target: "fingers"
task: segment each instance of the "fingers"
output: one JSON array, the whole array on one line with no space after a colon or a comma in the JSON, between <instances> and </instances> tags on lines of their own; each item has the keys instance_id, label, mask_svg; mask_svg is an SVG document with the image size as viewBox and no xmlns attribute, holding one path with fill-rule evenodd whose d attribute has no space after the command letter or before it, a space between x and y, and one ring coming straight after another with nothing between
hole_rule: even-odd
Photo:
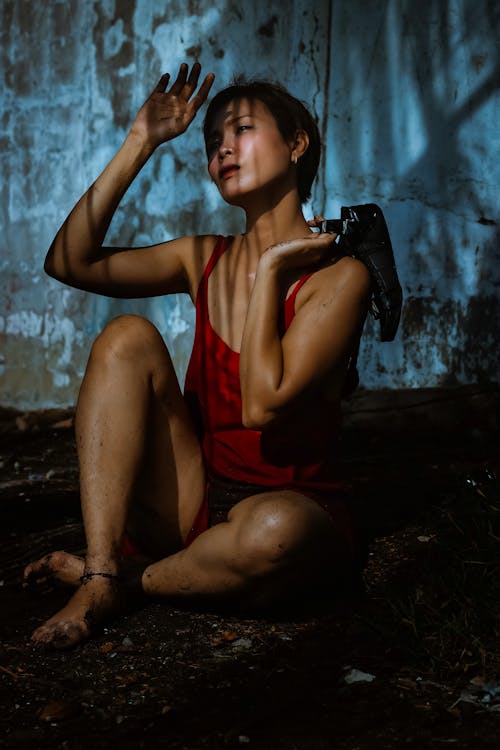
<instances>
[{"instance_id":1,"label":"fingers","mask_svg":"<svg viewBox=\"0 0 500 750\"><path fill-rule=\"evenodd\" d=\"M158 83L154 89L153 92L162 93L164 93L170 79L170 73L166 73L161 76L161 77Z\"/></svg>"},{"instance_id":2,"label":"fingers","mask_svg":"<svg viewBox=\"0 0 500 750\"><path fill-rule=\"evenodd\" d=\"M306 239L307 242L316 243L327 245L331 244L335 239L336 235L329 233L325 233L317 232L319 233L314 233L307 238Z\"/></svg>"},{"instance_id":3,"label":"fingers","mask_svg":"<svg viewBox=\"0 0 500 750\"><path fill-rule=\"evenodd\" d=\"M182 63L177 76L168 93L175 96L182 96L187 102L197 87L201 70L201 65L195 61L188 76L189 67L186 63ZM197 110L203 104L206 99L216 76L210 72L205 78L192 102ZM165 76L162 76L156 90L164 92L168 81L164 82Z\"/></svg>"},{"instance_id":4,"label":"fingers","mask_svg":"<svg viewBox=\"0 0 500 750\"><path fill-rule=\"evenodd\" d=\"M205 78L196 96L192 99L191 104L195 111L201 106L206 99L215 77L213 73L209 73ZM193 66L184 89L186 101L191 97L197 86L201 69L201 65L196 62Z\"/></svg>"},{"instance_id":5,"label":"fingers","mask_svg":"<svg viewBox=\"0 0 500 750\"><path fill-rule=\"evenodd\" d=\"M320 215L316 214L315 214L313 219L308 220L307 223L310 226L315 227L320 226L323 221L324 221L324 217Z\"/></svg>"},{"instance_id":6,"label":"fingers","mask_svg":"<svg viewBox=\"0 0 500 750\"><path fill-rule=\"evenodd\" d=\"M297 243L297 248L306 252L316 251L322 253L328 253L330 248L335 245L336 235L318 232L310 235L301 240L293 241Z\"/></svg>"},{"instance_id":7,"label":"fingers","mask_svg":"<svg viewBox=\"0 0 500 750\"><path fill-rule=\"evenodd\" d=\"M188 99L195 89L197 85L201 69L201 65L197 62L195 62L192 67L191 71L187 80L186 89L188 93Z\"/></svg>"},{"instance_id":8,"label":"fingers","mask_svg":"<svg viewBox=\"0 0 500 750\"><path fill-rule=\"evenodd\" d=\"M177 78L171 88L169 93L178 96L182 94L187 101L191 96L197 85L201 69L201 65L197 62L195 62L192 67L188 77L189 66L185 63L181 64Z\"/></svg>"},{"instance_id":9,"label":"fingers","mask_svg":"<svg viewBox=\"0 0 500 750\"><path fill-rule=\"evenodd\" d=\"M331 232L325 233L320 232L314 235L315 241L319 242L325 245L326 247L334 245L336 241L338 235L334 233L329 233Z\"/></svg>"},{"instance_id":10,"label":"fingers","mask_svg":"<svg viewBox=\"0 0 500 750\"><path fill-rule=\"evenodd\" d=\"M205 78L196 95L192 100L191 103L196 110L200 108L207 98L210 90L213 84L215 79L215 75L213 73L209 73Z\"/></svg>"},{"instance_id":11,"label":"fingers","mask_svg":"<svg viewBox=\"0 0 500 750\"><path fill-rule=\"evenodd\" d=\"M176 79L172 85L169 93L175 96L179 96L181 94L182 90L186 83L187 79L188 69L188 65L185 63L181 63L178 74Z\"/></svg>"},{"instance_id":12,"label":"fingers","mask_svg":"<svg viewBox=\"0 0 500 750\"><path fill-rule=\"evenodd\" d=\"M277 248L286 253L297 253L299 254L310 249L314 249L325 248L332 244L335 240L335 235L327 233L313 233L304 237L280 243L271 247Z\"/></svg>"}]
</instances>

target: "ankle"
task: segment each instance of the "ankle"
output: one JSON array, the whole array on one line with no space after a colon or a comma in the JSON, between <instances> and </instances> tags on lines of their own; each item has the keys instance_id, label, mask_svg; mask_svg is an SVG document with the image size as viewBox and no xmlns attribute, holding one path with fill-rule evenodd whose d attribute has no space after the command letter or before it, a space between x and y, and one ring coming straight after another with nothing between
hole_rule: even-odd
<instances>
[{"instance_id":1,"label":"ankle","mask_svg":"<svg viewBox=\"0 0 500 750\"><path fill-rule=\"evenodd\" d=\"M97 574L102 577L110 577L119 575L120 567L118 559L112 556L103 557L102 555L94 555L87 553L85 560L85 564L84 575L88 573Z\"/></svg>"},{"instance_id":2,"label":"ankle","mask_svg":"<svg viewBox=\"0 0 500 750\"><path fill-rule=\"evenodd\" d=\"M120 576L116 573L97 571L90 570L86 569L86 570L80 578L80 583L84 585L93 580L100 578L101 580L116 581Z\"/></svg>"}]
</instances>

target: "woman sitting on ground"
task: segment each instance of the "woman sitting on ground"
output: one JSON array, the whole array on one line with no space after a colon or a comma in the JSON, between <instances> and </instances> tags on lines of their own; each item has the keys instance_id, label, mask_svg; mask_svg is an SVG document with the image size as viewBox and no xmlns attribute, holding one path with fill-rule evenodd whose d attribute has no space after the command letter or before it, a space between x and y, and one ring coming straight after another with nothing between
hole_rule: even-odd
<instances>
[{"instance_id":1,"label":"woman sitting on ground","mask_svg":"<svg viewBox=\"0 0 500 750\"><path fill-rule=\"evenodd\" d=\"M360 261L337 254L333 235L319 233L304 218L300 205L308 199L319 161L320 141L316 124L307 109L282 87L262 81L236 85L219 92L208 108L204 128L209 173L226 202L245 210L247 230L237 237L207 235L181 238L144 248L109 248L102 244L118 204L138 172L161 144L183 134L206 99L215 77L209 73L198 88L200 67L196 63L189 72L183 64L173 85L165 74L140 110L120 150L67 217L52 243L44 266L49 275L79 289L116 297L141 297L188 292L197 309L195 341L182 395L167 347L153 324L138 316L124 314L108 324L93 345L78 401L75 424L80 473L82 511L87 543L85 559L59 551L27 566L25 580L35 584L48 576L77 587L67 605L33 633L33 641L67 649L89 637L95 627L118 612L129 590L123 564L125 554L140 553L147 558L136 581L144 596L173 601L229 606L235 611L257 612L275 604L300 600L311 591L331 589L348 579L358 560L357 538L350 515L343 501L335 464L335 442L339 428L340 397L351 387L352 366L372 291L368 271ZM222 523L211 524L210 510L225 501L227 513Z\"/></svg>"}]
</instances>

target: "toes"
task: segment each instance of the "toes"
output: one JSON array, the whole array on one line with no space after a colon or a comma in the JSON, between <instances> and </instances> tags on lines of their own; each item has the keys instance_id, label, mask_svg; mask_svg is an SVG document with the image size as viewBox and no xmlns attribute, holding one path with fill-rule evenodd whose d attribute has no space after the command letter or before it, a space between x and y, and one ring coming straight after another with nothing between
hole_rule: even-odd
<instances>
[{"instance_id":1,"label":"toes","mask_svg":"<svg viewBox=\"0 0 500 750\"><path fill-rule=\"evenodd\" d=\"M44 557L43 559L27 566L24 571L23 578L23 585L26 587L35 587L47 581L48 577L50 577L50 569Z\"/></svg>"},{"instance_id":2,"label":"toes","mask_svg":"<svg viewBox=\"0 0 500 750\"><path fill-rule=\"evenodd\" d=\"M78 622L60 622L50 626L44 625L35 630L31 637L32 645L50 648L58 650L68 650L75 647L84 641L89 638L89 632L85 624Z\"/></svg>"},{"instance_id":3,"label":"toes","mask_svg":"<svg viewBox=\"0 0 500 750\"><path fill-rule=\"evenodd\" d=\"M105 620L118 611L118 603L114 585L110 585L109 579L91 579L86 586L81 586L73 595L67 605L49 620L35 630L32 636L33 645L60 650L65 650L73 648L89 638L92 632Z\"/></svg>"},{"instance_id":4,"label":"toes","mask_svg":"<svg viewBox=\"0 0 500 750\"><path fill-rule=\"evenodd\" d=\"M33 578L35 574L36 568L37 563L30 563L30 564L26 566L23 572L23 580L26 582Z\"/></svg>"},{"instance_id":5,"label":"toes","mask_svg":"<svg viewBox=\"0 0 500 750\"><path fill-rule=\"evenodd\" d=\"M38 628L32 633L31 637L31 641L36 644L42 642L44 639L45 631L45 627L41 626L43 627Z\"/></svg>"},{"instance_id":6,"label":"toes","mask_svg":"<svg viewBox=\"0 0 500 750\"><path fill-rule=\"evenodd\" d=\"M51 636L51 629L44 624L33 632L31 639L32 645L42 647L49 643Z\"/></svg>"},{"instance_id":7,"label":"toes","mask_svg":"<svg viewBox=\"0 0 500 750\"><path fill-rule=\"evenodd\" d=\"M23 583L24 587L40 587L45 584L54 582L58 582L74 586L78 584L84 568L84 559L63 551L57 551L49 554L37 561L28 565L24 570Z\"/></svg>"},{"instance_id":8,"label":"toes","mask_svg":"<svg viewBox=\"0 0 500 750\"><path fill-rule=\"evenodd\" d=\"M51 647L57 650L68 650L73 648L89 638L89 632L85 626L78 624L67 623L63 628L57 630L54 634L50 642Z\"/></svg>"},{"instance_id":9,"label":"toes","mask_svg":"<svg viewBox=\"0 0 500 750\"><path fill-rule=\"evenodd\" d=\"M29 564L24 571L24 576L25 580L33 581L40 577L46 577L50 572L54 562L61 553L49 553L38 560Z\"/></svg>"}]
</instances>

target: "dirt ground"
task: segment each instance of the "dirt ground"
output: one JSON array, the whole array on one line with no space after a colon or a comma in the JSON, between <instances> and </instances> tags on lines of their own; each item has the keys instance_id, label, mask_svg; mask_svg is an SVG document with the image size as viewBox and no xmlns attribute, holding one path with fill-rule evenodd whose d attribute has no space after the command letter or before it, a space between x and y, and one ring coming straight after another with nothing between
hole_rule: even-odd
<instances>
[{"instance_id":1,"label":"dirt ground","mask_svg":"<svg viewBox=\"0 0 500 750\"><path fill-rule=\"evenodd\" d=\"M494 478L500 452L497 391L471 406L470 390L445 407L436 394L422 396L418 404L361 395L347 416L341 466L357 511L371 537L364 592L335 603L323 602L320 609L263 620L176 609L156 602L109 625L84 646L70 653L43 652L30 646L29 633L64 603L67 592L53 589L35 597L20 586L23 564L53 549L82 550L84 543L78 504L78 475L70 410L23 415L4 408L0 413L0 580L2 611L0 642L0 746L8 748L88 749L115 748L225 749L246 747L262 750L352 750L404 748L498 748L500 721L498 634L498 601L489 602L498 576L498 525L492 526L491 513L497 514L498 491ZM465 570L462 557L455 569L456 549L469 546L466 573L457 589L457 571ZM496 559L484 556L483 530L493 546ZM453 429L453 420L460 412L459 429Z\"/></svg>"}]
</instances>

